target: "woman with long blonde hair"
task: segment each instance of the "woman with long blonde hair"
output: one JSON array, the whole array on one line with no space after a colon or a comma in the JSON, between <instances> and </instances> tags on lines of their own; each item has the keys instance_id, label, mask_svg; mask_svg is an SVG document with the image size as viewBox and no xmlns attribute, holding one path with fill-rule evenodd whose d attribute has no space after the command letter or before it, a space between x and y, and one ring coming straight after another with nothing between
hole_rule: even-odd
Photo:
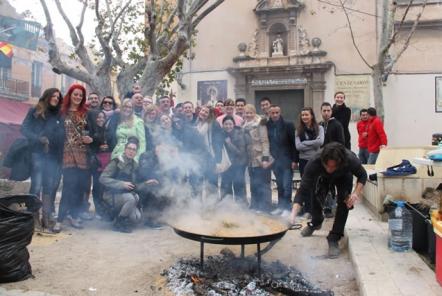
<instances>
[{"instance_id":1,"label":"woman with long blonde hair","mask_svg":"<svg viewBox=\"0 0 442 296\"><path fill-rule=\"evenodd\" d=\"M139 141L139 149L137 150L137 154L135 158L137 161L141 153L146 151L145 129L143 120L135 115L131 99L125 98L122 103L120 112L113 115L109 121L108 130L109 139L108 142L112 151L111 159L118 157L124 153L125 146L129 137L136 137Z\"/></svg>"}]
</instances>

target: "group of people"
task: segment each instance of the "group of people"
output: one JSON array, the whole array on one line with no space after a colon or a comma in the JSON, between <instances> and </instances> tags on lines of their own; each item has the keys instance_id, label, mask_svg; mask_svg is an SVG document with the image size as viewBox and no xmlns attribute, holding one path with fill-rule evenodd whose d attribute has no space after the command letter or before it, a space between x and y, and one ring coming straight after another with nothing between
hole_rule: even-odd
<instances>
[{"instance_id":1,"label":"group of people","mask_svg":"<svg viewBox=\"0 0 442 296\"><path fill-rule=\"evenodd\" d=\"M30 109L22 125L22 132L32 146L32 160L31 193L41 197L43 204L41 224L55 233L61 231L65 218L74 228L83 228L82 220L89 218L89 196L92 192L96 216L113 221L114 230L127 232L144 219L147 225L154 226L158 223L155 212L164 208L173 200L172 184L190 188L191 196L200 200L230 198L256 211L279 213L292 210L296 217L301 209L312 216L312 221L301 234L307 236L320 227L323 220L323 212L331 209L324 200L315 198L325 188L337 187L337 209L335 223L329 241L337 242L343 234L348 208L352 207L366 180L366 174L360 162L350 150L350 110L345 104L345 95L341 92L335 93L335 105L325 102L321 106L322 121L318 122L311 107L301 109L296 125L282 118L280 106L272 105L270 98L262 98L259 102L262 114L258 115L255 106L242 99L220 101L215 104L195 107L191 101L175 104L169 96L159 96L154 104L152 97L143 97L137 84L118 105L112 96L99 97L98 93L87 93L83 85L73 84L63 98L59 89L52 88L45 91L34 108ZM372 133L379 130L380 121L373 115L359 135L371 143ZM292 208L293 171L298 167L302 178L301 188L297 191ZM273 171L276 180L278 199L276 212L272 204L271 175ZM62 177L63 183L60 204L54 226L55 198ZM250 178L250 205L246 197L246 170ZM352 194L352 174L358 176L358 185ZM368 144L369 159L374 159L377 151ZM381 146L386 144L383 139L376 136ZM373 112L370 107L367 112L371 117Z\"/></svg>"}]
</instances>

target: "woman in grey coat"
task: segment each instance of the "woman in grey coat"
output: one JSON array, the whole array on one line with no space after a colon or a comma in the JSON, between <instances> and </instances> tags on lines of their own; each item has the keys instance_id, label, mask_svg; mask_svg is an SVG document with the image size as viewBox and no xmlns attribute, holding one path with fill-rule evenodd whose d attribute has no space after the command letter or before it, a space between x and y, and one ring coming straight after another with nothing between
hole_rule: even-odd
<instances>
[{"instance_id":1,"label":"woman in grey coat","mask_svg":"<svg viewBox=\"0 0 442 296\"><path fill-rule=\"evenodd\" d=\"M296 129L295 136L296 148L299 153L299 169L301 177L303 177L304 169L310 159L317 153L324 142L324 132L323 127L316 122L315 115L311 107L306 107L301 110L299 118L299 122ZM311 200L304 200L304 212L311 213Z\"/></svg>"}]
</instances>

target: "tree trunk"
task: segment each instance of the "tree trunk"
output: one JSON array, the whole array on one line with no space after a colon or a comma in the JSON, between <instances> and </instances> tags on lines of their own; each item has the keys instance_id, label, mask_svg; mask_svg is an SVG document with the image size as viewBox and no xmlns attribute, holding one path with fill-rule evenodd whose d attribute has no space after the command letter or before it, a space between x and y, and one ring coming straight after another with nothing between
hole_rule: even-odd
<instances>
[{"instance_id":1,"label":"tree trunk","mask_svg":"<svg viewBox=\"0 0 442 296\"><path fill-rule=\"evenodd\" d=\"M172 67L168 67L161 62L156 60L149 60L141 78L140 82L142 89L142 93L146 95L153 96L158 86L162 81L166 74L170 71Z\"/></svg>"},{"instance_id":2,"label":"tree trunk","mask_svg":"<svg viewBox=\"0 0 442 296\"><path fill-rule=\"evenodd\" d=\"M375 106L377 113L377 115L383 119L384 117L384 109L383 92L382 71L381 67L378 64L373 67L372 75L373 83L373 91Z\"/></svg>"},{"instance_id":3,"label":"tree trunk","mask_svg":"<svg viewBox=\"0 0 442 296\"><path fill-rule=\"evenodd\" d=\"M89 85L91 89L93 92L97 92L99 96L103 96L112 95L112 88L111 84L110 73L106 73L106 75L96 76L97 75L92 76L91 84Z\"/></svg>"}]
</instances>

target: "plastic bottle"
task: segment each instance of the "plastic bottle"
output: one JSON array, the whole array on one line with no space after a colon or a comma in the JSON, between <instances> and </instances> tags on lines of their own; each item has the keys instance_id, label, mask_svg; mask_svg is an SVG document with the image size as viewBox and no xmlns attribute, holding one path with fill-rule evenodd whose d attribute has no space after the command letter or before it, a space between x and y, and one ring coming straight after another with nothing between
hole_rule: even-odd
<instances>
[{"instance_id":1,"label":"plastic bottle","mask_svg":"<svg viewBox=\"0 0 442 296\"><path fill-rule=\"evenodd\" d=\"M388 221L389 225L389 239L388 244L390 249L396 252L405 252L411 250L412 246L412 216L410 212L405 207L405 201L400 200L398 201L393 201L396 205L395 209L390 212Z\"/></svg>"}]
</instances>

